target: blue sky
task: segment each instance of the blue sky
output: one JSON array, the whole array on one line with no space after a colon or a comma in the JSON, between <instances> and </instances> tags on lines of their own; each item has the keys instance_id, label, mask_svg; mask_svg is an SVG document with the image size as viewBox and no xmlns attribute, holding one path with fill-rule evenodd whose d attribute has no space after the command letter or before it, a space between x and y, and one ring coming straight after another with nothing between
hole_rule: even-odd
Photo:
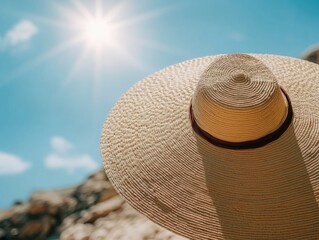
<instances>
[{"instance_id":1,"label":"blue sky","mask_svg":"<svg viewBox=\"0 0 319 240\"><path fill-rule=\"evenodd\" d=\"M0 193L0 208L9 207L13 201L26 199L34 190L64 187L79 183L90 173L102 166L99 145L101 128L108 113L119 97L131 86L148 75L169 65L193 58L222 53L242 52L251 53L266 53L299 57L310 46L318 42L319 38L317 10L319 6L318 1L236 0L174 0L99 1L35 1L2 0L0 4ZM92 31L80 25L86 24L87 15L94 19L99 8L102 17L109 17L109 31L103 36L104 42L97 47L96 40L90 38L87 31ZM77 40L83 35L83 39Z\"/></svg>"}]
</instances>

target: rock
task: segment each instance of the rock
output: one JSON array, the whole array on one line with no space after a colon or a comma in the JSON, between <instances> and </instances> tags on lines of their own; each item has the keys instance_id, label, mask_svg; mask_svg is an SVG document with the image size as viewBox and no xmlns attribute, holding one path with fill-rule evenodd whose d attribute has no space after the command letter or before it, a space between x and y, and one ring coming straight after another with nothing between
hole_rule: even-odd
<instances>
[{"instance_id":1,"label":"rock","mask_svg":"<svg viewBox=\"0 0 319 240\"><path fill-rule=\"evenodd\" d=\"M78 213L74 213L76 214L73 214L65 218L59 228L59 231L62 232L76 223L76 222L80 217Z\"/></svg>"},{"instance_id":2,"label":"rock","mask_svg":"<svg viewBox=\"0 0 319 240\"><path fill-rule=\"evenodd\" d=\"M16 228L12 228L10 231L10 236L15 237L17 237L19 233L18 229Z\"/></svg>"},{"instance_id":3,"label":"rock","mask_svg":"<svg viewBox=\"0 0 319 240\"><path fill-rule=\"evenodd\" d=\"M163 228L155 224L142 215L140 214L126 203L123 203L121 211L115 213L113 212L103 218L99 218L94 224L94 229L90 237L90 240L102 240L106 239L117 240L124 240L128 239L133 240L147 240L145 239L154 240L184 240L186 239L175 234L170 232Z\"/></svg>"},{"instance_id":4,"label":"rock","mask_svg":"<svg viewBox=\"0 0 319 240\"><path fill-rule=\"evenodd\" d=\"M57 214L59 210L63 205L64 201L63 202L63 197L53 192L47 191L39 191L33 193L30 200L30 204L29 213L32 215L39 214L45 212L53 216Z\"/></svg>"},{"instance_id":5,"label":"rock","mask_svg":"<svg viewBox=\"0 0 319 240\"><path fill-rule=\"evenodd\" d=\"M109 239L108 235L108 231L104 229L98 229L94 231L90 236L90 240L107 240Z\"/></svg>"},{"instance_id":6,"label":"rock","mask_svg":"<svg viewBox=\"0 0 319 240\"><path fill-rule=\"evenodd\" d=\"M5 236L6 235L4 230L0 228L0 239L4 238Z\"/></svg>"},{"instance_id":7,"label":"rock","mask_svg":"<svg viewBox=\"0 0 319 240\"><path fill-rule=\"evenodd\" d=\"M115 211L121 208L121 207L124 202L123 198L119 196L116 196L105 202L100 203L92 207L84 214L82 219L81 220L85 223L90 223L94 222L98 218L107 216L110 212Z\"/></svg>"},{"instance_id":8,"label":"rock","mask_svg":"<svg viewBox=\"0 0 319 240\"><path fill-rule=\"evenodd\" d=\"M0 240L16 240L29 239L36 240L49 239L54 240L58 239L67 240L139 240L169 240L180 240L185 239L178 236L155 224L129 206L120 195L118 195L106 176L103 170L89 176L87 180L78 186L50 191L37 191L32 194L28 202L24 203L20 202L8 210L0 212Z\"/></svg>"},{"instance_id":9,"label":"rock","mask_svg":"<svg viewBox=\"0 0 319 240\"><path fill-rule=\"evenodd\" d=\"M74 198L69 195L74 192L69 192L70 189L66 189L69 191L64 190L50 191L38 191L33 193L30 199L30 206L28 212L31 215L37 215L45 213L53 216L64 217L74 212L77 202ZM74 191L74 188L71 189Z\"/></svg>"},{"instance_id":10,"label":"rock","mask_svg":"<svg viewBox=\"0 0 319 240\"><path fill-rule=\"evenodd\" d=\"M47 206L44 205L46 204L39 202L41 203L33 202L32 203L28 210L28 213L32 215L37 215L43 213L47 210Z\"/></svg>"},{"instance_id":11,"label":"rock","mask_svg":"<svg viewBox=\"0 0 319 240\"><path fill-rule=\"evenodd\" d=\"M23 216L27 211L28 207L29 209L29 204L25 204L23 205L18 205L14 206L8 210L0 213L0 222L7 219L11 219L16 218L18 222L18 220L22 214Z\"/></svg>"},{"instance_id":12,"label":"rock","mask_svg":"<svg viewBox=\"0 0 319 240\"><path fill-rule=\"evenodd\" d=\"M15 234L10 233L12 229L23 224L28 218L27 215L27 210L29 206L28 202L26 204L14 206L7 211L1 213L0 216L0 229L4 230L6 234L5 235L11 236L15 236ZM15 232L14 230L13 233Z\"/></svg>"},{"instance_id":13,"label":"rock","mask_svg":"<svg viewBox=\"0 0 319 240\"><path fill-rule=\"evenodd\" d=\"M102 181L108 181L108 179L106 173L105 174L104 170L101 170L93 174L88 177L89 180Z\"/></svg>"},{"instance_id":14,"label":"rock","mask_svg":"<svg viewBox=\"0 0 319 240\"><path fill-rule=\"evenodd\" d=\"M106 191L102 193L100 197L99 202L103 202L108 200L117 195L118 195L118 194L115 189L111 189L108 191Z\"/></svg>"},{"instance_id":15,"label":"rock","mask_svg":"<svg viewBox=\"0 0 319 240\"><path fill-rule=\"evenodd\" d=\"M23 226L21 230L20 237L23 239L29 238L37 236L41 239L43 236L43 240L44 238L49 232L51 228L55 221L51 218L47 216L43 218L38 220L33 220L28 222Z\"/></svg>"},{"instance_id":16,"label":"rock","mask_svg":"<svg viewBox=\"0 0 319 240\"><path fill-rule=\"evenodd\" d=\"M72 226L62 233L60 237L60 240L89 240L90 238L90 236L93 230L93 226L90 224L83 224L79 223Z\"/></svg>"},{"instance_id":17,"label":"rock","mask_svg":"<svg viewBox=\"0 0 319 240\"><path fill-rule=\"evenodd\" d=\"M18 200L17 200L12 204L15 205L22 205L24 203L22 201Z\"/></svg>"},{"instance_id":18,"label":"rock","mask_svg":"<svg viewBox=\"0 0 319 240\"><path fill-rule=\"evenodd\" d=\"M33 193L30 200L30 204L29 213L32 215L39 214L45 212L46 212L51 215L57 215L59 211L62 207L66 207L73 204L75 205L75 201L72 201L71 197L68 196L57 192L51 191L38 191Z\"/></svg>"},{"instance_id":19,"label":"rock","mask_svg":"<svg viewBox=\"0 0 319 240\"><path fill-rule=\"evenodd\" d=\"M100 171L90 176L87 181L77 187L74 192L72 196L76 199L77 199L77 203L76 208L77 210L89 208L91 206L99 202L103 201L103 199L108 199L115 195L113 186L111 184L107 179L106 175L104 172Z\"/></svg>"}]
</instances>

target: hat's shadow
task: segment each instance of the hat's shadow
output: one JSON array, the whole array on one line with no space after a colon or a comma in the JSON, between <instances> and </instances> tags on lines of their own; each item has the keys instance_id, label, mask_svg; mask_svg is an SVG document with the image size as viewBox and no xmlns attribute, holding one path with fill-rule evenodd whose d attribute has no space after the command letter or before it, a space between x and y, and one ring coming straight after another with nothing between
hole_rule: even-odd
<instances>
[{"instance_id":1,"label":"hat's shadow","mask_svg":"<svg viewBox=\"0 0 319 240\"><path fill-rule=\"evenodd\" d=\"M309 177L295 134L293 123L279 139L278 143L259 148L247 150L229 150L214 146L195 134L197 141L198 150L202 158L205 174L207 188L220 222L224 239L319 239L319 210Z\"/></svg>"}]
</instances>

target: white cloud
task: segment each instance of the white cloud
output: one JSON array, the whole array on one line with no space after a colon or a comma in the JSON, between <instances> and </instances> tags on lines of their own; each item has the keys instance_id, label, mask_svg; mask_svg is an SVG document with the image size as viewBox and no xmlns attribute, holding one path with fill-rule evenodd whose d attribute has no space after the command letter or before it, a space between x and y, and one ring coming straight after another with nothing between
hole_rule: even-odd
<instances>
[{"instance_id":1,"label":"white cloud","mask_svg":"<svg viewBox=\"0 0 319 240\"><path fill-rule=\"evenodd\" d=\"M51 138L51 145L54 151L58 152L59 153L64 153L72 149L73 147L73 145L68 141L64 138L60 136L56 136Z\"/></svg>"},{"instance_id":2,"label":"white cloud","mask_svg":"<svg viewBox=\"0 0 319 240\"><path fill-rule=\"evenodd\" d=\"M70 173L74 172L74 170L79 169L85 169L89 171L92 171L97 169L98 167L97 163L88 155L87 154L76 156L70 156L72 157L67 156L63 156L56 154L51 154L46 157L45 162L45 163L48 168L55 169L64 169L68 171Z\"/></svg>"},{"instance_id":3,"label":"white cloud","mask_svg":"<svg viewBox=\"0 0 319 240\"><path fill-rule=\"evenodd\" d=\"M83 169L89 171L95 170L99 167L96 161L94 161L92 157L87 154L76 155L69 153L73 148L73 144L64 138L60 136L56 136L51 138L51 142L52 152L45 158L44 162L46 167L52 169L63 169L70 173L71 173L78 169Z\"/></svg>"},{"instance_id":4,"label":"white cloud","mask_svg":"<svg viewBox=\"0 0 319 240\"><path fill-rule=\"evenodd\" d=\"M3 37L0 37L0 49L2 49L15 46L26 42L30 40L33 36L37 34L38 30L38 28L29 20L23 20L19 22L8 31L7 31Z\"/></svg>"},{"instance_id":5,"label":"white cloud","mask_svg":"<svg viewBox=\"0 0 319 240\"><path fill-rule=\"evenodd\" d=\"M16 174L21 173L25 171L30 168L31 164L28 162L24 161L20 158L17 156L10 154L2 152L0 152L0 175L11 174Z\"/></svg>"}]
</instances>

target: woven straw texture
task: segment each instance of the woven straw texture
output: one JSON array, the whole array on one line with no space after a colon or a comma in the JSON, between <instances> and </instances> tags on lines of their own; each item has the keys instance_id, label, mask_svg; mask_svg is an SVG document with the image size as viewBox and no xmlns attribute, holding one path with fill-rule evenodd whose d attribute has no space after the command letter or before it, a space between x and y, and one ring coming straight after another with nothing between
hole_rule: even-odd
<instances>
[{"instance_id":1,"label":"woven straw texture","mask_svg":"<svg viewBox=\"0 0 319 240\"><path fill-rule=\"evenodd\" d=\"M110 113L102 129L101 150L105 171L117 190L124 196L131 205L155 222L174 232L191 239L319 239L319 78L319 66L302 60L282 56L249 54L228 56L220 55L194 59L171 66L156 73L139 82L121 97ZM194 133L189 118L189 110L191 99L194 106L194 113L199 125L204 129L224 140L233 141L241 141L250 140L268 133L279 127L286 115L286 100L282 95L278 86L282 87L289 95L293 109L293 119L291 125L278 139L256 149L235 150L218 147L208 142ZM220 59L227 57L228 64L233 58L236 63L225 65Z\"/></svg>"}]
</instances>

